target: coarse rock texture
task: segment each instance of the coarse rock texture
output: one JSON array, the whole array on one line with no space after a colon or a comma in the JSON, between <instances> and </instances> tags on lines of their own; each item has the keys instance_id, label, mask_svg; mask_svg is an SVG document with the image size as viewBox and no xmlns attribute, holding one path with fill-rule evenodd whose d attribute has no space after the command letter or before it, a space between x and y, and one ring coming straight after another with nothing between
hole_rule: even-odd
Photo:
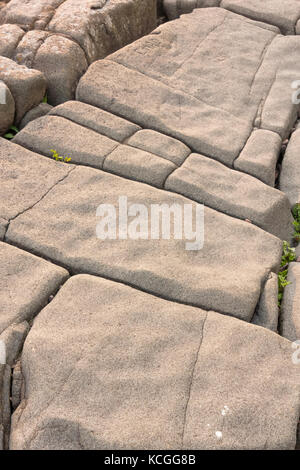
<instances>
[{"instance_id":1,"label":"coarse rock texture","mask_svg":"<svg viewBox=\"0 0 300 470\"><path fill-rule=\"evenodd\" d=\"M282 140L277 133L265 130L258 129L253 131L248 140L243 150L234 162L234 168L249 174L259 179L269 185L274 187L276 176L276 167L282 144Z\"/></svg>"},{"instance_id":2,"label":"coarse rock texture","mask_svg":"<svg viewBox=\"0 0 300 470\"><path fill-rule=\"evenodd\" d=\"M24 321L20 323L13 323L6 328L0 335L0 342L5 345L5 353L6 365L14 366L16 359L18 358L23 347L24 341L29 331L30 327L28 321Z\"/></svg>"},{"instance_id":3,"label":"coarse rock texture","mask_svg":"<svg viewBox=\"0 0 300 470\"><path fill-rule=\"evenodd\" d=\"M73 167L59 162L54 163L17 145L12 143L5 139L0 138L0 218L10 221L34 205L45 196L48 191L67 176Z\"/></svg>"},{"instance_id":4,"label":"coarse rock texture","mask_svg":"<svg viewBox=\"0 0 300 470\"><path fill-rule=\"evenodd\" d=\"M300 262L295 263L291 263L289 264L287 281L290 283L285 287L281 310L281 314L280 331L281 335L288 339L292 341L300 340Z\"/></svg>"},{"instance_id":5,"label":"coarse rock texture","mask_svg":"<svg viewBox=\"0 0 300 470\"><path fill-rule=\"evenodd\" d=\"M227 9L250 18L277 26L283 34L295 34L298 21L300 18L300 6L298 0L238 0L164 0L164 9L169 19L174 19L185 13L190 13L195 8L199 8L217 6ZM299 34L298 29L296 34Z\"/></svg>"},{"instance_id":6,"label":"coarse rock texture","mask_svg":"<svg viewBox=\"0 0 300 470\"><path fill-rule=\"evenodd\" d=\"M5 57L0 57L0 78L9 88L15 102L15 122L18 124L26 112L41 102L46 92L46 80L42 73L17 64L13 61Z\"/></svg>"},{"instance_id":7,"label":"coarse rock texture","mask_svg":"<svg viewBox=\"0 0 300 470\"><path fill-rule=\"evenodd\" d=\"M28 123L34 120L47 114L52 110L52 106L47 103L44 102L27 112L25 116L23 118L19 126L20 128L21 129L25 127Z\"/></svg>"},{"instance_id":8,"label":"coarse rock texture","mask_svg":"<svg viewBox=\"0 0 300 470\"><path fill-rule=\"evenodd\" d=\"M299 56L300 52L300 38L295 36L285 37L267 29L264 24L255 22L220 8L197 9L175 21L163 24L151 34L113 54L105 60L94 63L80 81L77 90L77 99L102 108L147 128L151 128L179 139L194 151L214 158L229 166L233 165L235 159L239 156L254 128L259 128L277 132L283 139L288 135L296 119L299 105L293 104L291 98L291 83L300 72Z\"/></svg>"},{"instance_id":9,"label":"coarse rock texture","mask_svg":"<svg viewBox=\"0 0 300 470\"><path fill-rule=\"evenodd\" d=\"M185 161L182 166L174 171L167 179L165 183L165 189L173 191L227 214L243 219L247 219L265 230L284 240L291 240L293 231L292 224L292 217L288 200L286 196L276 189L272 188L250 176L231 169L218 162L199 154L191 154Z\"/></svg>"},{"instance_id":10,"label":"coarse rock texture","mask_svg":"<svg viewBox=\"0 0 300 470\"><path fill-rule=\"evenodd\" d=\"M14 121L15 113L15 102L13 97L9 89L6 84L2 81L0 81L0 136L4 134L10 128Z\"/></svg>"},{"instance_id":11,"label":"coarse rock texture","mask_svg":"<svg viewBox=\"0 0 300 470\"><path fill-rule=\"evenodd\" d=\"M152 238L140 216L139 221L142 225L136 228L138 239L130 236L138 220L129 221L129 239L96 238L96 225L101 235L102 218L96 218L96 210L100 204L109 204L117 208L124 195L128 198L128 204L143 204L150 215L151 204L177 204L182 208L184 204L189 204L195 221L196 204L182 196L164 191L139 182L132 181L91 168L76 167L64 180L57 184L33 207L11 221L6 234L6 240L36 254L44 256L58 264L68 267L73 272L90 273L121 281L166 298L229 314L250 321L260 296L261 287L271 271L277 271L283 247L279 239L244 221L238 220L208 208L204 208L204 245L201 250L201 229L203 222L198 214L198 251L187 249L186 240L173 239L172 231L170 239Z\"/></svg>"},{"instance_id":12,"label":"coarse rock texture","mask_svg":"<svg viewBox=\"0 0 300 470\"><path fill-rule=\"evenodd\" d=\"M300 203L300 128L297 128L295 132L292 135L286 150L283 160L282 164L282 168L280 176L280 188L288 197L292 208L295 204Z\"/></svg>"},{"instance_id":13,"label":"coarse rock texture","mask_svg":"<svg viewBox=\"0 0 300 470\"><path fill-rule=\"evenodd\" d=\"M45 306L50 295L55 292L68 276L68 272L64 269L35 256L18 248L14 247L0 241L0 303L1 307L0 316L0 335L8 327L14 323L20 323L26 320L30 320L39 310Z\"/></svg>"},{"instance_id":14,"label":"coarse rock texture","mask_svg":"<svg viewBox=\"0 0 300 470\"><path fill-rule=\"evenodd\" d=\"M3 240L4 236L5 236L6 230L8 223L8 221L0 217L0 240Z\"/></svg>"},{"instance_id":15,"label":"coarse rock texture","mask_svg":"<svg viewBox=\"0 0 300 470\"><path fill-rule=\"evenodd\" d=\"M81 274L69 280L53 300L38 316L26 340L22 356L22 370L26 392L13 416L10 449L249 449L295 449L299 407L300 376L298 368L291 362L291 343L267 330L232 318L167 301L114 282Z\"/></svg>"},{"instance_id":16,"label":"coarse rock texture","mask_svg":"<svg viewBox=\"0 0 300 470\"><path fill-rule=\"evenodd\" d=\"M49 103L55 105L74 98L76 87L79 79L86 70L89 63L102 58L127 44L148 33L156 27L156 0L100 0L96 1L88 0L26 0L11 0L9 4L0 11L0 54L13 59L18 63L41 71L47 79Z\"/></svg>"},{"instance_id":17,"label":"coarse rock texture","mask_svg":"<svg viewBox=\"0 0 300 470\"><path fill-rule=\"evenodd\" d=\"M119 142L123 142L142 128L124 119L118 117L110 113L90 105L76 101L68 101L52 109L49 115L60 116L97 132Z\"/></svg>"},{"instance_id":18,"label":"coarse rock texture","mask_svg":"<svg viewBox=\"0 0 300 470\"><path fill-rule=\"evenodd\" d=\"M189 155L190 151L184 144L177 140L151 130L140 130L126 141L126 137L134 131L134 125L111 114L85 104L66 103L52 110L50 115L32 122L14 138L14 142L40 154L50 157L52 147L61 155L71 158L73 163L89 165L109 172L181 194L197 202L227 214L244 220L247 219L263 229L284 240L291 240L293 231L291 210L287 197L279 191L246 174L233 170L214 160L198 154ZM114 140L108 139L107 135L118 138L123 137L127 145L120 145ZM118 136L114 128L118 128Z\"/></svg>"}]
</instances>

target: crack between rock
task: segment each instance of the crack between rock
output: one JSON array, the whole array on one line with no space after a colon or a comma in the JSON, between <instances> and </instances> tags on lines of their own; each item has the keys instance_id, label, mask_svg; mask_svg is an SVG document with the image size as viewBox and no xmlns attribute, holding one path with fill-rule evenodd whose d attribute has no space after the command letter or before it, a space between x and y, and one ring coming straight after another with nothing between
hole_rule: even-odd
<instances>
[{"instance_id":1,"label":"crack between rock","mask_svg":"<svg viewBox=\"0 0 300 470\"><path fill-rule=\"evenodd\" d=\"M196 356L192 367L192 371L188 389L188 396L186 404L184 411L183 427L181 439L181 449L184 449L184 436L186 431L187 419L187 414L190 401L193 384L195 370L199 357L200 349L203 342L204 336L204 329L206 321L208 317L208 312L207 310L203 323L201 331L201 335L198 348L196 352Z\"/></svg>"},{"instance_id":2,"label":"crack between rock","mask_svg":"<svg viewBox=\"0 0 300 470\"><path fill-rule=\"evenodd\" d=\"M35 202L30 206L26 208L13 217L8 220L8 222L3 239L4 242L7 242L6 237L7 237L7 233L9 229L10 225L11 222L18 218L18 217L34 207L47 196L52 189L57 185L65 180L76 168L76 166L75 166L69 170L68 173L58 180L42 195L40 199Z\"/></svg>"}]
</instances>

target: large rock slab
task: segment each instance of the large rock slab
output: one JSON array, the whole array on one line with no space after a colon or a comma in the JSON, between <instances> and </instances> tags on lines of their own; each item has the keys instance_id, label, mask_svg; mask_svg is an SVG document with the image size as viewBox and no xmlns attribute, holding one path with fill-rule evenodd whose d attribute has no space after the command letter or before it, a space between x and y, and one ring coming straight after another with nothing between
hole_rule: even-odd
<instances>
[{"instance_id":1,"label":"large rock slab","mask_svg":"<svg viewBox=\"0 0 300 470\"><path fill-rule=\"evenodd\" d=\"M164 8L169 19L173 19L178 18L181 14L190 13L195 8L218 6L222 7L244 16L276 26L285 34L295 34L297 23L300 18L300 6L298 0L264 0L262 3L261 0L247 0L247 3L243 0L164 0Z\"/></svg>"},{"instance_id":2,"label":"large rock slab","mask_svg":"<svg viewBox=\"0 0 300 470\"><path fill-rule=\"evenodd\" d=\"M42 73L17 64L13 61L5 57L0 57L0 78L9 88L15 102L15 122L19 123L23 116L32 108L41 102L46 92L46 80Z\"/></svg>"},{"instance_id":3,"label":"large rock slab","mask_svg":"<svg viewBox=\"0 0 300 470\"><path fill-rule=\"evenodd\" d=\"M280 177L280 189L285 192L289 200L292 207L296 204L300 202L300 128L297 128L295 132L292 135L288 145L283 159L281 172Z\"/></svg>"},{"instance_id":4,"label":"large rock slab","mask_svg":"<svg viewBox=\"0 0 300 470\"><path fill-rule=\"evenodd\" d=\"M292 217L289 202L286 196L276 189L270 187L250 176L237 171L232 170L218 162L199 154L191 154L185 161L182 166L175 170L167 179L165 183L165 189L173 191L227 214L243 219L247 219L263 229L284 240L290 240L293 234Z\"/></svg>"},{"instance_id":5,"label":"large rock slab","mask_svg":"<svg viewBox=\"0 0 300 470\"><path fill-rule=\"evenodd\" d=\"M289 283L284 290L284 295L281 310L280 333L291 341L295 341L300 340L300 263L289 263L288 275L287 279Z\"/></svg>"},{"instance_id":6,"label":"large rock slab","mask_svg":"<svg viewBox=\"0 0 300 470\"><path fill-rule=\"evenodd\" d=\"M14 142L40 154L51 157L51 148L55 148L59 154L72 158L72 162L92 166L131 179L176 192L214 209L243 220L247 219L263 229L284 240L290 240L292 236L292 217L288 198L279 191L246 174L233 170L214 160L198 154L189 155L189 149L179 141L154 131L143 129L126 139L129 133L134 132L134 125L111 114L86 104L70 102L54 108L50 115L32 122L14 138ZM107 138L107 135L120 139L119 133L125 138L126 145Z\"/></svg>"},{"instance_id":7,"label":"large rock slab","mask_svg":"<svg viewBox=\"0 0 300 470\"><path fill-rule=\"evenodd\" d=\"M151 34L113 54L105 60L94 63L80 81L77 90L77 99L97 106L145 127L167 134L182 141L194 151L214 158L231 167L240 154L254 128L270 130L286 137L296 119L298 106L291 102L291 83L300 72L298 58L300 51L300 38L281 36L266 26L220 8L195 9L190 15L183 15L180 19L162 25Z\"/></svg>"},{"instance_id":8,"label":"large rock slab","mask_svg":"<svg viewBox=\"0 0 300 470\"><path fill-rule=\"evenodd\" d=\"M13 246L0 242L0 334L8 327L14 323L20 323L26 320L31 320L38 311L45 306L51 294L55 293L59 287L68 277L68 272L64 269Z\"/></svg>"},{"instance_id":9,"label":"large rock slab","mask_svg":"<svg viewBox=\"0 0 300 470\"><path fill-rule=\"evenodd\" d=\"M57 184L67 176L73 167L68 165L46 159L0 137L0 217L8 221L13 219L37 203L53 186Z\"/></svg>"},{"instance_id":10,"label":"large rock slab","mask_svg":"<svg viewBox=\"0 0 300 470\"><path fill-rule=\"evenodd\" d=\"M175 204L182 208L184 204L190 204L195 216L196 204L182 196L164 191L139 182L132 181L94 169L80 166L71 171L66 178L54 186L38 203L11 221L6 234L6 240L67 267L73 272L90 273L124 282L166 298L229 314L250 321L260 296L261 287L271 271L277 271L280 260L282 245L279 239L246 222L225 215L208 208L204 209L204 245L202 249L195 251L186 250L186 240L174 239L172 232L169 239L150 237L141 229L136 238L100 239L96 237L96 226L102 219L96 217L96 210L100 204L111 204L118 210L120 197L126 196L129 204L143 204L149 216L153 204L166 204L170 207ZM198 234L201 235L202 222L198 218ZM129 222L136 223L130 217ZM17 186L12 198L18 190Z\"/></svg>"},{"instance_id":11,"label":"large rock slab","mask_svg":"<svg viewBox=\"0 0 300 470\"><path fill-rule=\"evenodd\" d=\"M22 370L26 394L13 416L10 443L10 449L266 449L295 449L299 408L300 370L291 361L291 343L268 330L218 314L164 300L117 283L87 275L80 275L69 279L53 300L37 317L25 343L22 356Z\"/></svg>"}]
</instances>

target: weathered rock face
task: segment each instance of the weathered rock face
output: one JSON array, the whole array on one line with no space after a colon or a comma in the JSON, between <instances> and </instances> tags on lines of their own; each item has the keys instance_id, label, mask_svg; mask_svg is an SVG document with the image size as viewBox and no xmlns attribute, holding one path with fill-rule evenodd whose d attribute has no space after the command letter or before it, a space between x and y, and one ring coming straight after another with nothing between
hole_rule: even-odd
<instances>
[{"instance_id":1,"label":"weathered rock face","mask_svg":"<svg viewBox=\"0 0 300 470\"><path fill-rule=\"evenodd\" d=\"M45 75L48 85L48 98L50 103L54 105L73 98L78 81L87 68L89 63L102 58L121 47L152 31L156 26L156 0L100 0L96 1L86 0L28 0L25 5L23 0L12 0L0 13L0 54L15 60L20 64L39 70Z\"/></svg>"},{"instance_id":2,"label":"weathered rock face","mask_svg":"<svg viewBox=\"0 0 300 470\"><path fill-rule=\"evenodd\" d=\"M295 447L298 411L299 370L292 365L290 343L267 330L211 312L166 301L123 285L91 276L81 275L69 280L55 298L39 315L26 341L22 358L22 369L26 385L26 395L13 416L10 445L12 449L273 449L291 449Z\"/></svg>"},{"instance_id":3,"label":"weathered rock face","mask_svg":"<svg viewBox=\"0 0 300 470\"><path fill-rule=\"evenodd\" d=\"M61 154L72 158L72 162L90 166L131 179L181 194L197 202L227 214L244 220L247 219L267 231L284 240L289 240L292 236L292 217L288 200L284 194L264 184L251 176L230 169L224 165L200 154L190 154L189 148L177 140L157 132L140 128L131 123L99 109L83 103L69 102L53 109L50 115L42 119L35 120L14 138L15 142L33 151L50 157L52 146ZM270 167L274 166L272 161ZM270 132L271 136L276 135Z\"/></svg>"},{"instance_id":4,"label":"weathered rock face","mask_svg":"<svg viewBox=\"0 0 300 470\"><path fill-rule=\"evenodd\" d=\"M300 150L300 128L298 128L292 135L286 150L282 164L282 168L280 176L280 188L288 197L292 208L295 204L300 203L300 160L299 156Z\"/></svg>"},{"instance_id":5,"label":"weathered rock face","mask_svg":"<svg viewBox=\"0 0 300 470\"><path fill-rule=\"evenodd\" d=\"M300 34L300 6L298 0L264 0L262 3L261 0L247 0L247 3L243 0L164 0L164 8L169 19L173 19L178 18L181 14L190 13L196 8L211 7L219 6L226 9L252 19L264 22L279 27L283 34Z\"/></svg>"},{"instance_id":6,"label":"weathered rock face","mask_svg":"<svg viewBox=\"0 0 300 470\"><path fill-rule=\"evenodd\" d=\"M27 67L18 65L13 61L5 57L0 57L0 78L8 87L15 101L15 122L18 124L26 112L41 102L46 92L46 80L41 72L27 68Z\"/></svg>"},{"instance_id":7,"label":"weathered rock face","mask_svg":"<svg viewBox=\"0 0 300 470\"><path fill-rule=\"evenodd\" d=\"M281 315L280 328L280 332L283 336L291 341L295 341L300 340L300 263L291 263L289 266L287 279L289 284L284 291L284 296L282 304Z\"/></svg>"},{"instance_id":8,"label":"weathered rock face","mask_svg":"<svg viewBox=\"0 0 300 470\"><path fill-rule=\"evenodd\" d=\"M125 282L165 297L226 313L251 321L258 300L263 282L271 270L275 272L279 263L281 251L281 241L252 225L207 208L204 215L205 221L204 248L199 251L186 251L185 240L128 239L124 240L101 240L96 237L96 208L103 203L118 205L120 196L127 195L129 204L144 203L150 211L150 204L191 204L195 209L195 203L183 197L138 182L132 181L91 168L74 167L41 158L13 144L9 144L17 162L22 160L23 166L16 170L14 182L6 191L6 205L11 207L8 215L8 208L1 209L0 216L7 219L13 216L6 233L6 240L70 268L72 272L86 272L100 275ZM26 180L24 166L28 169L27 176L32 173L53 174L53 183L47 187L41 177L38 186L41 195L30 186L26 191L22 182ZM6 149L1 156L4 166L9 157Z\"/></svg>"},{"instance_id":9,"label":"weathered rock face","mask_svg":"<svg viewBox=\"0 0 300 470\"><path fill-rule=\"evenodd\" d=\"M298 37L284 37L264 25L234 14L223 9L209 8L194 10L191 14L182 16L179 20L162 25L152 34L117 52L104 60L93 64L81 80L77 89L77 96L79 100L98 106L146 127L159 131L181 140L196 152L212 157L232 167L256 127L267 130L285 137L289 132L297 116L298 105L293 104L291 98L291 78L300 73L300 68L296 59L300 51L300 41ZM130 87L135 82L135 93ZM191 42L194 46L191 54L190 47Z\"/></svg>"}]
</instances>

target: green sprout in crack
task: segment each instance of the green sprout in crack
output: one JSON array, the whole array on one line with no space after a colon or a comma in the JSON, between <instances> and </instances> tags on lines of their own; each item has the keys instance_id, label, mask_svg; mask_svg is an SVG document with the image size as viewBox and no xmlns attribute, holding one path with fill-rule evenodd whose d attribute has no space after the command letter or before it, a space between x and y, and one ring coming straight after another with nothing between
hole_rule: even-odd
<instances>
[{"instance_id":1,"label":"green sprout in crack","mask_svg":"<svg viewBox=\"0 0 300 470\"><path fill-rule=\"evenodd\" d=\"M16 126L12 125L9 129L7 133L5 135L4 133L4 138L5 138L9 140L13 139L15 136L19 131L19 130Z\"/></svg>"},{"instance_id":2,"label":"green sprout in crack","mask_svg":"<svg viewBox=\"0 0 300 470\"><path fill-rule=\"evenodd\" d=\"M300 203L298 203L293 207L292 212L294 219L293 226L294 224L294 238L295 242L300 243Z\"/></svg>"},{"instance_id":3,"label":"green sprout in crack","mask_svg":"<svg viewBox=\"0 0 300 470\"><path fill-rule=\"evenodd\" d=\"M52 156L51 157L57 161L61 161L67 163L71 162L71 159L72 158L68 157L59 156L58 152L55 150L51 149L50 151L52 154Z\"/></svg>"},{"instance_id":4,"label":"green sprout in crack","mask_svg":"<svg viewBox=\"0 0 300 470\"><path fill-rule=\"evenodd\" d=\"M284 241L283 244L283 250L280 268L278 275L278 305L280 308L283 297L284 288L288 285L291 283L287 281L288 269L289 263L294 261L296 260L295 249L296 248L291 248L288 242Z\"/></svg>"}]
</instances>

